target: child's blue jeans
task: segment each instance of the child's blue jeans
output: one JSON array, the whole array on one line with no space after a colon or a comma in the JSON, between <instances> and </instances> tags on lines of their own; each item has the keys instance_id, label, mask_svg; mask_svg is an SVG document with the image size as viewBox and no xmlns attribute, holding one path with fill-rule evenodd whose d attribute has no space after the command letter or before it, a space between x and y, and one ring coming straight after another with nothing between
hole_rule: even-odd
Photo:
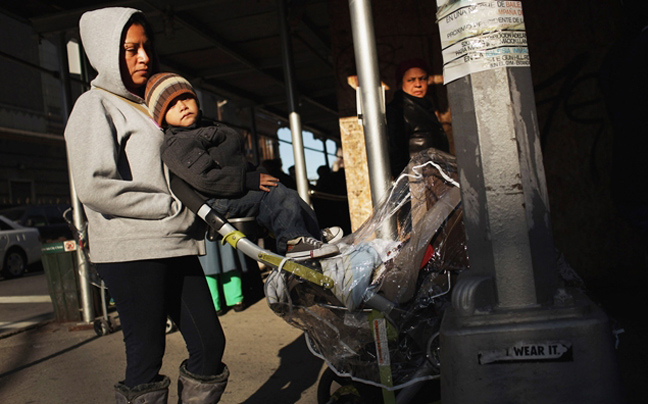
<instances>
[{"instance_id":1,"label":"child's blue jeans","mask_svg":"<svg viewBox=\"0 0 648 404\"><path fill-rule=\"evenodd\" d=\"M279 183L276 187L271 187L270 192L260 191L250 191L240 198L234 199L220 199L214 198L206 201L212 208L226 218L247 217L251 216L256 217L257 222L275 235L278 254L285 254L287 247L287 241L302 236L312 236L319 240L321 236L319 226L315 214L308 204L301 198L295 190L290 189Z\"/></svg>"}]
</instances>

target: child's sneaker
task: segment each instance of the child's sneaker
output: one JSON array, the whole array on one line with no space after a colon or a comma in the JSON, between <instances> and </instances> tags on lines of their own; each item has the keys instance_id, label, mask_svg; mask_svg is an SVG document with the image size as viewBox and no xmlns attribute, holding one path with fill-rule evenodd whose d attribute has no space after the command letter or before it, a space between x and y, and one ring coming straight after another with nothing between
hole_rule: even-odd
<instances>
[{"instance_id":1,"label":"child's sneaker","mask_svg":"<svg viewBox=\"0 0 648 404\"><path fill-rule=\"evenodd\" d=\"M344 236L344 232L342 228L338 226L331 226L333 227L328 227L321 230L322 235L322 239L327 243L333 243L339 241Z\"/></svg>"},{"instance_id":2,"label":"child's sneaker","mask_svg":"<svg viewBox=\"0 0 648 404\"><path fill-rule=\"evenodd\" d=\"M326 244L312 237L301 237L288 241L288 252L286 253L286 257L300 260L318 258L323 258L339 254L339 249L336 245L330 244Z\"/></svg>"}]
</instances>

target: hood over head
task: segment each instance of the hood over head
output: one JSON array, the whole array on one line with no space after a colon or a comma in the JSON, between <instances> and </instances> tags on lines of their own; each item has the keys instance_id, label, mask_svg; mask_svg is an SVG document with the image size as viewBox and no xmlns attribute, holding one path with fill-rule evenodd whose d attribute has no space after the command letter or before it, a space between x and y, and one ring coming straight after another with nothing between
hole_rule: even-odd
<instances>
[{"instance_id":1,"label":"hood over head","mask_svg":"<svg viewBox=\"0 0 648 404\"><path fill-rule=\"evenodd\" d=\"M97 77L91 82L92 86L104 89L116 94L141 103L141 98L129 91L124 84L121 75L120 66L123 46L122 42L125 26L133 15L142 12L132 8L110 7L87 12L82 15L79 23L81 40L85 51L92 66L98 73ZM152 63L155 63L153 58Z\"/></svg>"}]
</instances>

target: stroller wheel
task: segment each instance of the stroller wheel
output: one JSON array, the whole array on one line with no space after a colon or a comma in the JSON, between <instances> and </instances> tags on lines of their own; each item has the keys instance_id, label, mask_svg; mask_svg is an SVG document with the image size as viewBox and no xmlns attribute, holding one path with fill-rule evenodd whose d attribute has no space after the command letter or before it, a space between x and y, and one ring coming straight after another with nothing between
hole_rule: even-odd
<instances>
[{"instance_id":1,"label":"stroller wheel","mask_svg":"<svg viewBox=\"0 0 648 404\"><path fill-rule=\"evenodd\" d=\"M110 334L112 331L112 327L109 320L103 319L99 319L94 321L94 329L97 336L102 336Z\"/></svg>"},{"instance_id":2,"label":"stroller wheel","mask_svg":"<svg viewBox=\"0 0 648 404\"><path fill-rule=\"evenodd\" d=\"M364 403L359 392L351 381L351 379L338 376L332 370L327 368L323 373L318 384L317 394L318 404L359 404Z\"/></svg>"},{"instance_id":3,"label":"stroller wheel","mask_svg":"<svg viewBox=\"0 0 648 404\"><path fill-rule=\"evenodd\" d=\"M167 317L165 329L165 333L168 334L175 332L177 330L177 326L176 325L170 317Z\"/></svg>"},{"instance_id":4,"label":"stroller wheel","mask_svg":"<svg viewBox=\"0 0 648 404\"><path fill-rule=\"evenodd\" d=\"M427 351L428 358L431 364L437 371L440 370L441 365L440 358L440 346L439 333L437 332L428 340Z\"/></svg>"}]
</instances>

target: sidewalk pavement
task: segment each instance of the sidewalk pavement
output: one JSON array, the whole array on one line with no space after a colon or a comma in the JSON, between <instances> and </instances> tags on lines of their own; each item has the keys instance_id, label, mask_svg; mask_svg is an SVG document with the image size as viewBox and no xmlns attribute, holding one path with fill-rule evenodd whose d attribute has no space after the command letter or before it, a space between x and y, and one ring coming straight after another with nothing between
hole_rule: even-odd
<instances>
[{"instance_id":1,"label":"sidewalk pavement","mask_svg":"<svg viewBox=\"0 0 648 404\"><path fill-rule=\"evenodd\" d=\"M124 377L125 357L121 331L98 337L92 327L47 321L39 326L17 333L4 333L0 341L0 401L7 404L24 404L28 403L51 404L114 403L113 384ZM227 344L224 359L231 371L229 384L221 400L222 404L261 404L316 403L317 380L324 368L323 363L308 351L302 332L288 325L271 311L264 300L260 300L242 312L229 312L220 318L227 337ZM177 386L178 366L186 357L186 349L179 331L167 335L167 347L161 372L171 378L169 402L177 402Z\"/></svg>"},{"instance_id":2,"label":"sidewalk pavement","mask_svg":"<svg viewBox=\"0 0 648 404\"><path fill-rule=\"evenodd\" d=\"M34 266L32 271L22 278L7 280L3 278L0 282L0 338L17 333L34 326L54 319L53 308L42 266Z\"/></svg>"},{"instance_id":3,"label":"sidewalk pavement","mask_svg":"<svg viewBox=\"0 0 648 404\"><path fill-rule=\"evenodd\" d=\"M18 309L12 311L13 320L0 319L0 403L6 404L49 404L114 403L112 385L123 377L125 360L121 331L98 337L91 326L54 322L50 304L47 313L22 312ZM318 379L324 369L323 363L308 351L302 332L288 325L269 309L264 299L259 299L241 313L231 311L220 318L227 337L227 344L224 359L231 371L230 381L221 403L226 404L315 404ZM595 300L603 306L611 320L625 331L620 337L618 352L620 373L627 396L627 404L643 404L648 373L647 324L645 319L648 303L644 279L640 281L625 280L619 284L611 285L609 281L593 286ZM177 367L186 356L186 349L180 333L167 334L167 348L161 372L176 381L178 373ZM177 389L174 381L170 389L170 402L177 402ZM47 307L47 303L35 303L37 311Z\"/></svg>"}]
</instances>

